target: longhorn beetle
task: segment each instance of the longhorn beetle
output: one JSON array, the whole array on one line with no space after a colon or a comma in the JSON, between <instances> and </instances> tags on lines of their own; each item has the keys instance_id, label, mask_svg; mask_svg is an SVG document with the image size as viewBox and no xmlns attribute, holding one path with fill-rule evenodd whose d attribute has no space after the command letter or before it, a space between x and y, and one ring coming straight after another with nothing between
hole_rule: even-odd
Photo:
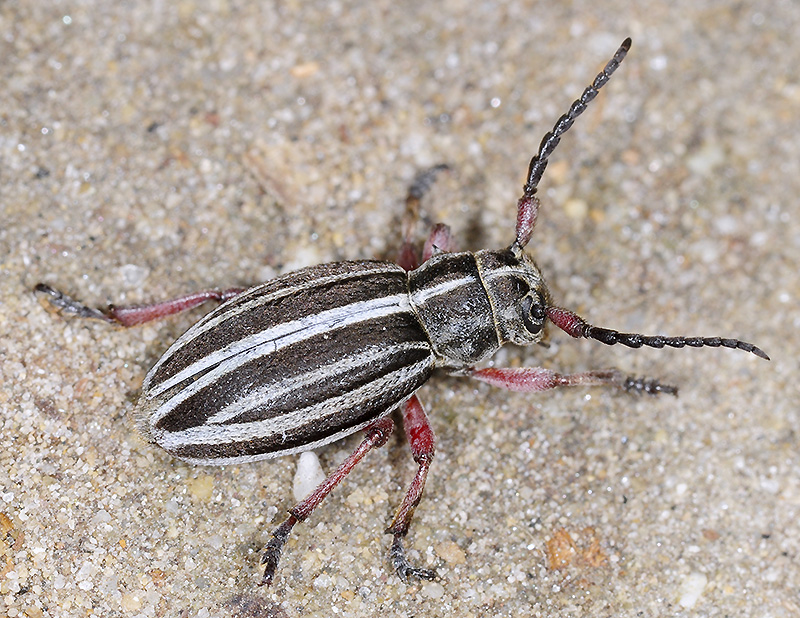
<instances>
[{"instance_id":1,"label":"longhorn beetle","mask_svg":"<svg viewBox=\"0 0 800 618\"><path fill-rule=\"evenodd\" d=\"M370 450L385 444L395 425L389 415L398 408L418 470L387 532L393 535L390 560L401 579L435 577L434 571L410 565L402 543L420 499L434 454L434 434L416 393L437 367L513 391L536 392L563 386L610 385L627 391L676 394L676 389L653 380L628 377L614 369L562 375L544 368L474 368L505 344L530 345L541 341L547 320L573 337L632 347L724 347L741 349L768 360L768 356L755 345L731 338L646 336L593 326L571 311L554 305L540 270L526 251L539 211L538 184L559 141L622 62L632 43L627 38L604 68L543 139L530 164L517 214L515 238L507 249L456 253L447 226L434 227L419 261L412 247L412 230L421 197L443 165L421 174L409 190L403 241L398 263L364 260L325 264L302 269L249 289L209 290L152 305L93 309L42 283L34 288L56 310L79 317L94 318L127 327L175 314L210 300L223 302L174 342L145 377L134 416L144 438L189 463L220 465L254 461L313 449L364 429L365 437L356 450L307 497L294 506L264 548L261 561L265 569L261 584L272 584L284 544L296 523L303 521Z\"/></svg>"}]
</instances>

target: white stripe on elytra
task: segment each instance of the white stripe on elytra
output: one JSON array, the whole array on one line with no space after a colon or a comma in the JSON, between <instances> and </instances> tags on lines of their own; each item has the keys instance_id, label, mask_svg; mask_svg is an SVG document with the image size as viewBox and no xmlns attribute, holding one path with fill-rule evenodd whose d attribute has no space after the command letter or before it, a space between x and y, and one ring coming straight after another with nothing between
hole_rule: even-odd
<instances>
[{"instance_id":1,"label":"white stripe on elytra","mask_svg":"<svg viewBox=\"0 0 800 618\"><path fill-rule=\"evenodd\" d=\"M392 410L388 410L386 413L355 426L346 428L334 434L304 445L262 453L247 455L223 457L179 457L183 461L195 465L208 465L221 466L248 463L300 453L318 448L337 441L345 437L364 429L379 418L388 414Z\"/></svg>"},{"instance_id":2,"label":"white stripe on elytra","mask_svg":"<svg viewBox=\"0 0 800 618\"><path fill-rule=\"evenodd\" d=\"M399 267L391 263L382 264L378 263L371 268L355 272L351 271L316 278L288 287L280 288L269 294L261 295L262 290L265 286L274 285L274 280L247 290L235 298L236 306L227 306L221 311L217 310L210 312L177 339L150 370L143 381L142 392L147 392L153 377L161 366L179 350L207 331L217 327L223 322L232 319L252 309L284 297L302 292L317 286L327 285L350 279L356 279L377 274L402 272ZM247 301L250 296L255 297Z\"/></svg>"},{"instance_id":3,"label":"white stripe on elytra","mask_svg":"<svg viewBox=\"0 0 800 618\"><path fill-rule=\"evenodd\" d=\"M332 435L326 436L320 439L311 441L306 444L268 452L246 455L223 457L188 457L180 456L181 460L194 465L212 465L219 466L240 464L253 462L295 454L315 449L328 444L332 443L366 428L380 418L388 415L396 406L376 416L357 425L345 428Z\"/></svg>"},{"instance_id":4,"label":"white stripe on elytra","mask_svg":"<svg viewBox=\"0 0 800 618\"><path fill-rule=\"evenodd\" d=\"M261 387L232 402L207 419L205 424L221 424L232 420L255 408L266 406L293 391L301 392L311 385L324 379L331 380L354 369L366 366L379 366L387 358L395 354L417 350L430 351L430 345L423 341L412 341L388 346L372 346L359 353L337 360L333 363L299 375L289 377L272 384Z\"/></svg>"},{"instance_id":5,"label":"white stripe on elytra","mask_svg":"<svg viewBox=\"0 0 800 618\"><path fill-rule=\"evenodd\" d=\"M285 438L293 436L299 428L311 426L332 415L339 415L342 411L371 399L371 395L380 394L411 380L432 364L432 358L428 357L414 364L403 367L363 386L328 400L269 419L228 425L204 425L175 432L154 431L155 442L170 453L187 446L207 444L222 445L268 438L281 435ZM338 439L338 433L321 443L326 443ZM344 430L345 435L357 429ZM219 463L217 459L211 458L210 462Z\"/></svg>"},{"instance_id":6,"label":"white stripe on elytra","mask_svg":"<svg viewBox=\"0 0 800 618\"><path fill-rule=\"evenodd\" d=\"M403 293L391 296L353 303L276 325L237 341L200 359L146 393L145 399L153 399L174 386L208 369L209 371L158 406L149 419L151 428L181 402L240 366L254 359L265 356L285 347L331 330L370 320L410 311L408 295Z\"/></svg>"}]
</instances>

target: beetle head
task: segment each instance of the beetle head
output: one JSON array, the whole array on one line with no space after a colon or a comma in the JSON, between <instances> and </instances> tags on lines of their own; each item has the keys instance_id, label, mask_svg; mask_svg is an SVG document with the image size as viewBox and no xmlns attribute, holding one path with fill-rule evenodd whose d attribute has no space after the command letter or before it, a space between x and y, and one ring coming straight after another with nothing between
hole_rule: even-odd
<instances>
[{"instance_id":1,"label":"beetle head","mask_svg":"<svg viewBox=\"0 0 800 618\"><path fill-rule=\"evenodd\" d=\"M520 345L528 345L538 342L542 339L550 297L545 281L537 265L529 255L520 249L512 248L498 251L481 251L476 254L484 283L492 305L495 323L501 343L511 342Z\"/></svg>"}]
</instances>

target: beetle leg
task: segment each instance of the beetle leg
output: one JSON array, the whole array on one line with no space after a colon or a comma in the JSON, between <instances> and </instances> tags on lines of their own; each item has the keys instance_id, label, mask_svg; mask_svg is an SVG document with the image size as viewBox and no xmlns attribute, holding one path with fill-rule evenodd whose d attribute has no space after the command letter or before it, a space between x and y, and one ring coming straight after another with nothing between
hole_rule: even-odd
<instances>
[{"instance_id":1,"label":"beetle leg","mask_svg":"<svg viewBox=\"0 0 800 618\"><path fill-rule=\"evenodd\" d=\"M425 262L433 256L442 253L447 253L455 251L455 245L448 225L440 223L435 225L425 243L423 250L422 261Z\"/></svg>"},{"instance_id":2,"label":"beetle leg","mask_svg":"<svg viewBox=\"0 0 800 618\"><path fill-rule=\"evenodd\" d=\"M330 475L309 495L289 510L290 515L273 533L273 537L265 546L260 563L265 566L264 575L259 585L270 585L273 580L283 548L294 525L305 520L329 493L343 480L370 450L385 445L394 427L394 422L387 416L374 422L365 429L366 436L356 450Z\"/></svg>"},{"instance_id":3,"label":"beetle leg","mask_svg":"<svg viewBox=\"0 0 800 618\"><path fill-rule=\"evenodd\" d=\"M232 288L224 291L214 290L203 291L162 302L146 305L116 306L110 305L104 310L90 307L43 283L35 285L34 292L45 298L50 307L62 314L82 318L97 319L127 327L133 326L176 314L195 307L209 300L223 302L236 296L244 290L240 288Z\"/></svg>"},{"instance_id":4,"label":"beetle leg","mask_svg":"<svg viewBox=\"0 0 800 618\"><path fill-rule=\"evenodd\" d=\"M414 248L413 243L417 224L419 220L419 209L421 200L430 189L440 172L449 169L448 165L440 164L423 171L418 174L409 188L406 199L406 210L403 218L402 227L403 239L397 262L401 267L408 271L416 269L420 264L419 257ZM449 240L449 229L447 236ZM434 237L432 232L431 239Z\"/></svg>"},{"instance_id":5,"label":"beetle leg","mask_svg":"<svg viewBox=\"0 0 800 618\"><path fill-rule=\"evenodd\" d=\"M404 240L395 262L406 271L414 270L421 264L412 243L408 240Z\"/></svg>"},{"instance_id":6,"label":"beetle leg","mask_svg":"<svg viewBox=\"0 0 800 618\"><path fill-rule=\"evenodd\" d=\"M423 492L429 468L434 456L435 446L435 437L426 414L415 394L402 407L403 425L415 461L419 467L397 512L392 523L386 532L394 535L390 554L393 565L401 579L405 582L412 576L428 580L435 578L436 571L412 567L407 559L402 540L407 534L416 507L419 503Z\"/></svg>"},{"instance_id":7,"label":"beetle leg","mask_svg":"<svg viewBox=\"0 0 800 618\"><path fill-rule=\"evenodd\" d=\"M537 392L564 386L579 386L610 385L632 392L654 394L664 393L677 395L677 387L664 384L652 379L627 376L615 369L590 371L572 374L562 374L540 367L532 368L503 368L467 369L464 374L497 387L519 392Z\"/></svg>"}]
</instances>

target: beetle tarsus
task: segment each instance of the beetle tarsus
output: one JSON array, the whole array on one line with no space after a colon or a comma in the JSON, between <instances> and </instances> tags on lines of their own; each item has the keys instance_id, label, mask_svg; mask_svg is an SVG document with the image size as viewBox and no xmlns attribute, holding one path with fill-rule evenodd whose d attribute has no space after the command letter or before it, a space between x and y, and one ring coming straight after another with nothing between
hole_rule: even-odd
<instances>
[{"instance_id":1,"label":"beetle tarsus","mask_svg":"<svg viewBox=\"0 0 800 618\"><path fill-rule=\"evenodd\" d=\"M34 288L34 292L42 298L50 308L62 315L90 319L96 319L111 323L115 322L114 318L101 310L90 307L79 302L60 291L44 283L39 283Z\"/></svg>"},{"instance_id":2,"label":"beetle tarsus","mask_svg":"<svg viewBox=\"0 0 800 618\"><path fill-rule=\"evenodd\" d=\"M431 581L437 577L436 570L413 567L408 560L402 541L402 536L395 535L390 552L391 561L399 577L404 583L408 583L410 578L417 578Z\"/></svg>"},{"instance_id":3,"label":"beetle tarsus","mask_svg":"<svg viewBox=\"0 0 800 618\"><path fill-rule=\"evenodd\" d=\"M628 393L653 395L668 394L677 396L679 389L675 386L664 384L653 378L641 377L627 375L615 368L607 370L593 371L582 374L562 376L563 385L590 384L599 384L606 383L616 387Z\"/></svg>"},{"instance_id":4,"label":"beetle tarsus","mask_svg":"<svg viewBox=\"0 0 800 618\"><path fill-rule=\"evenodd\" d=\"M437 177L440 172L451 170L447 164L438 164L420 172L415 178L408 190L408 200L412 199L421 200L433 185Z\"/></svg>"},{"instance_id":5,"label":"beetle tarsus","mask_svg":"<svg viewBox=\"0 0 800 618\"><path fill-rule=\"evenodd\" d=\"M293 527L299 521L294 515L290 515L273 533L273 537L265 546L262 554L261 563L265 567L260 586L268 586L272 584L282 552L283 547L286 542Z\"/></svg>"},{"instance_id":6,"label":"beetle tarsus","mask_svg":"<svg viewBox=\"0 0 800 618\"><path fill-rule=\"evenodd\" d=\"M655 379L649 378L630 376L625 376L621 388L627 392L631 392L637 394L642 393L650 395L667 394L677 396L678 392L678 387L661 383Z\"/></svg>"}]
</instances>

